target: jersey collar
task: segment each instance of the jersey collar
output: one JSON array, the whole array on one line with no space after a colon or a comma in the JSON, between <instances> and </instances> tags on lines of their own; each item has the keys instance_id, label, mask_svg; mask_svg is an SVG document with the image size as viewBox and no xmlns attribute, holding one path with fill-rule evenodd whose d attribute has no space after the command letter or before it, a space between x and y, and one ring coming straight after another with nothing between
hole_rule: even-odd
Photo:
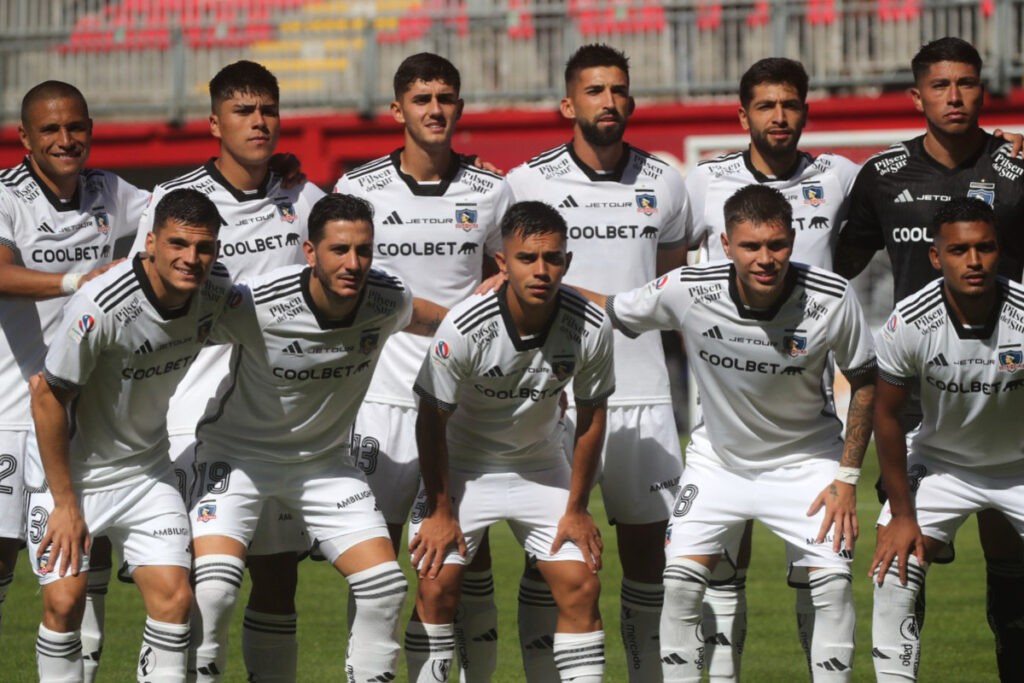
<instances>
[{"instance_id":1,"label":"jersey collar","mask_svg":"<svg viewBox=\"0 0 1024 683\"><path fill-rule=\"evenodd\" d=\"M23 164L45 197L55 210L59 212L70 211L76 211L80 209L81 189L81 171L79 174L79 181L76 181L76 185L75 190L70 200L66 202L62 201L35 172L29 160L28 154L23 159Z\"/></svg>"},{"instance_id":2,"label":"jersey collar","mask_svg":"<svg viewBox=\"0 0 1024 683\"><path fill-rule=\"evenodd\" d=\"M758 183L763 183L777 181L786 181L796 176L801 171L801 163L805 156L810 156L805 152L798 150L797 158L793 166L784 174L780 176L774 177L769 176L756 169L751 160L750 148L749 147L742 152L742 158L745 166Z\"/></svg>"},{"instance_id":3,"label":"jersey collar","mask_svg":"<svg viewBox=\"0 0 1024 683\"><path fill-rule=\"evenodd\" d=\"M404 147L400 147L392 152L389 156L397 174L405 183L414 196L441 196L445 195L451 183L455 178L461 166L461 156L453 150L448 169L442 174L441 181L435 184L421 184L412 177L401 170L401 162L400 155Z\"/></svg>"},{"instance_id":4,"label":"jersey collar","mask_svg":"<svg viewBox=\"0 0 1024 683\"><path fill-rule=\"evenodd\" d=\"M507 304L507 283L503 283L495 293L502 318L509 338L517 352L525 351L542 347L546 341L547 337L561 307L562 295L561 289L556 295L556 304L551 315L544 328L541 332L524 340L519 335Z\"/></svg>"},{"instance_id":5,"label":"jersey collar","mask_svg":"<svg viewBox=\"0 0 1024 683\"><path fill-rule=\"evenodd\" d=\"M944 285L940 285L940 291L947 315L959 339L977 339L982 340L990 338L998 325L1008 285L1000 279L998 283L998 298L985 324L981 328L967 327L962 324L951 308Z\"/></svg>"},{"instance_id":6,"label":"jersey collar","mask_svg":"<svg viewBox=\"0 0 1024 683\"><path fill-rule=\"evenodd\" d=\"M192 295L183 306L173 309L168 308L161 304L154 291L151 284L142 262L142 255L137 253L132 263L132 268L144 294L152 307L153 307L163 320L170 320L179 318L185 316L189 311L193 297Z\"/></svg>"},{"instance_id":7,"label":"jersey collar","mask_svg":"<svg viewBox=\"0 0 1024 683\"><path fill-rule=\"evenodd\" d=\"M211 157L203 166L212 179L219 184L225 189L239 202L244 202L264 199L267 194L267 189L272 174L269 169L255 192L249 194L242 191L233 186L223 175L217 168L215 164L217 157Z\"/></svg>"},{"instance_id":8,"label":"jersey collar","mask_svg":"<svg viewBox=\"0 0 1024 683\"><path fill-rule=\"evenodd\" d=\"M975 153L958 165L951 168L940 163L929 154L924 145L925 134L911 140L907 145L912 153L917 153L935 171L948 176L954 175L966 169L972 169L977 165L979 158L989 150L989 145L993 136L983 131L984 135L981 143Z\"/></svg>"},{"instance_id":9,"label":"jersey collar","mask_svg":"<svg viewBox=\"0 0 1024 683\"><path fill-rule=\"evenodd\" d=\"M780 296L773 306L767 309L759 310L752 309L744 305L741 300L736 283L736 272L734 264L730 263L729 270L729 295L736 307L738 316L742 319L762 321L772 321L792 294L796 285L797 273L791 261L785 277L783 289Z\"/></svg>"},{"instance_id":10,"label":"jersey collar","mask_svg":"<svg viewBox=\"0 0 1024 683\"><path fill-rule=\"evenodd\" d=\"M629 161L631 149L629 143L623 142L623 153L616 167L609 173L599 173L583 162L578 156L574 150L571 140L565 146L571 159L586 176L591 182L620 182Z\"/></svg>"},{"instance_id":11,"label":"jersey collar","mask_svg":"<svg viewBox=\"0 0 1024 683\"><path fill-rule=\"evenodd\" d=\"M331 319L325 316L316 305L311 295L310 288L311 268L307 266L299 274L300 286L305 303L313 314L321 330L337 329L350 327L354 323L362 305L367 285L364 285L359 294L359 298L351 313L343 319Z\"/></svg>"}]
</instances>

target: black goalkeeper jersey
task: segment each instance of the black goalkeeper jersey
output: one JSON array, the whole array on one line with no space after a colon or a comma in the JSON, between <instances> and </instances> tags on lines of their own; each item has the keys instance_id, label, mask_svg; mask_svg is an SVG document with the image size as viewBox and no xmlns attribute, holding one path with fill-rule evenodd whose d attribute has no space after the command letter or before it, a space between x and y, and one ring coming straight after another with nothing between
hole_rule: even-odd
<instances>
[{"instance_id":1,"label":"black goalkeeper jersey","mask_svg":"<svg viewBox=\"0 0 1024 683\"><path fill-rule=\"evenodd\" d=\"M928 155L924 148L922 136L894 145L870 157L859 172L851 194L849 220L841 234L837 254L847 245L878 250L886 248L891 259L894 277L894 300L900 301L939 276L928 260L928 249L931 243L927 230L941 204L957 196L975 196L994 206L1001 245L1000 274L1019 283L1024 265L1024 160L1009 157L1011 145L986 133L983 144L975 156L955 168L947 168Z\"/></svg>"}]
</instances>

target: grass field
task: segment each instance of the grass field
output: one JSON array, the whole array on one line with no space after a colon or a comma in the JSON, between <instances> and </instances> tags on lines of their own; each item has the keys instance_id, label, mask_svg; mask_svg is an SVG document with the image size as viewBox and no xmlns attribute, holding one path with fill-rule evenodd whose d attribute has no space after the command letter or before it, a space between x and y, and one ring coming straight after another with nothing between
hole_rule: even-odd
<instances>
[{"instance_id":1,"label":"grass field","mask_svg":"<svg viewBox=\"0 0 1024 683\"><path fill-rule=\"evenodd\" d=\"M928 615L923 634L923 654L919 681L996 681L992 636L984 617L984 571L975 522L969 519L956 540L957 560L951 565L933 567L927 580ZM797 681L809 679L796 635L792 590L785 584L786 570L782 543L759 525L755 528L753 561L748 577L749 630L743 667L745 681ZM306 561L300 566L299 613L299 681L343 681L346 590L344 581L326 564ZM4 608L3 631L0 641L0 681L35 681L34 640L40 612L37 587L23 553ZM494 682L522 681L515 618L518 576L522 566L522 553L505 525L492 530L497 600L499 607L499 660ZM872 450L867 459L858 505L862 534L854 566L854 592L857 616L857 645L853 681L874 680L870 652L871 585L866 573L874 542L873 524L879 508L872 486L878 468ZM136 588L113 581L107 600L107 637L99 679L117 681L133 680L144 615ZM618 633L618 585L620 577L613 530L603 527L606 549L601 610L605 621L607 662L606 681L626 681L624 657ZM241 609L237 609L226 681L246 680L238 647ZM598 494L591 505L598 522L606 523ZM397 681L406 681L403 663ZM412 607L409 597L405 617Z\"/></svg>"}]
</instances>

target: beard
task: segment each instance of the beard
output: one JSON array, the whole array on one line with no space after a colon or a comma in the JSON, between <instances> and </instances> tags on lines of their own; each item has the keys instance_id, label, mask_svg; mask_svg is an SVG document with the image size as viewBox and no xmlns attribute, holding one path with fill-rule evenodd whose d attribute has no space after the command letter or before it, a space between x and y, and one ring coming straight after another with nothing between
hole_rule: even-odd
<instances>
[{"instance_id":1,"label":"beard","mask_svg":"<svg viewBox=\"0 0 1024 683\"><path fill-rule=\"evenodd\" d=\"M798 146L801 131L796 130L788 143L784 144L773 144L765 132L761 134L751 136L751 141L761 156L762 158L775 160L779 159L783 160L793 155Z\"/></svg>"},{"instance_id":2,"label":"beard","mask_svg":"<svg viewBox=\"0 0 1024 683\"><path fill-rule=\"evenodd\" d=\"M579 120L578 122L582 136L587 143L595 147L606 147L621 142L623 137L626 126L625 120L619 117L618 113L614 112L617 125L601 127L595 122ZM604 116L605 112L600 115Z\"/></svg>"}]
</instances>

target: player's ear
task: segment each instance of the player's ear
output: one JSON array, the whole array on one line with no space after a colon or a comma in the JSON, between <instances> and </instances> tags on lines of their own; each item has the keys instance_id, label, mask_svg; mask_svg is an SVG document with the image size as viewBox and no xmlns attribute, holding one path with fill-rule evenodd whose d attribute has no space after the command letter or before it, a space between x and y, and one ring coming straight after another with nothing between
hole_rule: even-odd
<instances>
[{"instance_id":1,"label":"player's ear","mask_svg":"<svg viewBox=\"0 0 1024 683\"><path fill-rule=\"evenodd\" d=\"M17 130L20 141L25 150L31 152L31 147L29 141L28 131L25 130L23 123L19 122Z\"/></svg>"},{"instance_id":2,"label":"player's ear","mask_svg":"<svg viewBox=\"0 0 1024 683\"><path fill-rule=\"evenodd\" d=\"M723 249L727 258L732 259L727 232L723 232L720 236L721 241Z\"/></svg>"},{"instance_id":3,"label":"player's ear","mask_svg":"<svg viewBox=\"0 0 1024 683\"><path fill-rule=\"evenodd\" d=\"M316 252L315 245L308 239L302 243L302 249L308 265L311 267L316 267Z\"/></svg>"},{"instance_id":4,"label":"player's ear","mask_svg":"<svg viewBox=\"0 0 1024 683\"><path fill-rule=\"evenodd\" d=\"M208 120L209 120L211 136L217 139L221 138L219 122L219 116L215 113L211 113Z\"/></svg>"},{"instance_id":5,"label":"player's ear","mask_svg":"<svg viewBox=\"0 0 1024 683\"><path fill-rule=\"evenodd\" d=\"M941 271L941 263L939 257L939 248L934 240L929 247L928 254L932 267L936 270Z\"/></svg>"},{"instance_id":6,"label":"player's ear","mask_svg":"<svg viewBox=\"0 0 1024 683\"><path fill-rule=\"evenodd\" d=\"M635 110L636 106L634 97L630 96L628 100L627 113L626 112L627 117L633 114Z\"/></svg>"},{"instance_id":7,"label":"player's ear","mask_svg":"<svg viewBox=\"0 0 1024 683\"><path fill-rule=\"evenodd\" d=\"M150 231L146 233L145 242L145 250L150 260L153 260L155 255L155 244L156 240L154 231Z\"/></svg>"},{"instance_id":8,"label":"player's ear","mask_svg":"<svg viewBox=\"0 0 1024 683\"><path fill-rule=\"evenodd\" d=\"M560 100L559 108L563 117L570 120L575 120L575 113L572 101L570 97L566 96Z\"/></svg>"},{"instance_id":9,"label":"player's ear","mask_svg":"<svg viewBox=\"0 0 1024 683\"><path fill-rule=\"evenodd\" d=\"M912 87L908 89L908 91L914 104L915 108L919 113L923 113L923 107L920 90L916 87Z\"/></svg>"},{"instance_id":10,"label":"player's ear","mask_svg":"<svg viewBox=\"0 0 1024 683\"><path fill-rule=\"evenodd\" d=\"M404 113L402 111L401 106L398 100L392 100L389 106L390 111L395 121L401 124L405 123Z\"/></svg>"},{"instance_id":11,"label":"player's ear","mask_svg":"<svg viewBox=\"0 0 1024 683\"><path fill-rule=\"evenodd\" d=\"M495 262L498 267L499 271L503 276L506 281L508 279L507 266L507 262L503 251L498 251L500 252L495 252L494 257Z\"/></svg>"},{"instance_id":12,"label":"player's ear","mask_svg":"<svg viewBox=\"0 0 1024 683\"><path fill-rule=\"evenodd\" d=\"M565 265L563 272L563 276L568 272L572 261L573 253L571 252L566 252L566 256Z\"/></svg>"},{"instance_id":13,"label":"player's ear","mask_svg":"<svg viewBox=\"0 0 1024 683\"><path fill-rule=\"evenodd\" d=\"M743 129L748 131L750 129L748 116L745 108L742 105L738 107L738 115L739 121Z\"/></svg>"}]
</instances>

